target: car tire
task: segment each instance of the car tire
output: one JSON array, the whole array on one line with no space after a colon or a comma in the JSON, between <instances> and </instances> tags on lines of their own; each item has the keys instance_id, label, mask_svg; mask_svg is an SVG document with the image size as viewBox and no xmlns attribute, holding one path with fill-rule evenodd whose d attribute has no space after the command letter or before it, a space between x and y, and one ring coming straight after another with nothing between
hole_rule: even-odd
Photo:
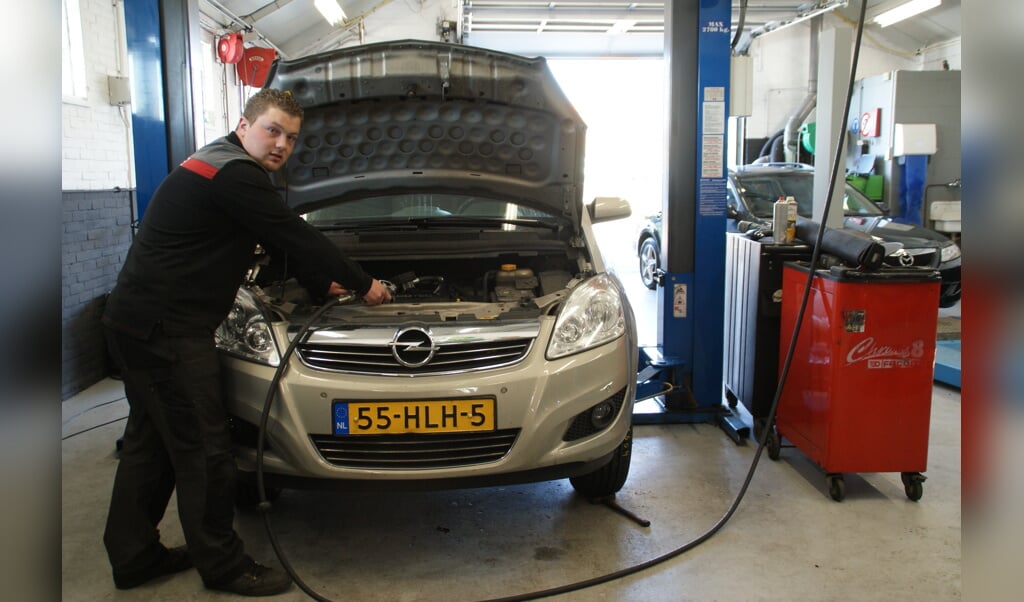
<instances>
[{"instance_id":1,"label":"car tire","mask_svg":"<svg viewBox=\"0 0 1024 602\"><path fill-rule=\"evenodd\" d=\"M623 486L628 476L631 460L632 438L633 433L631 427L608 463L593 472L570 478L570 483L577 492L591 499L608 497L619 491Z\"/></svg>"},{"instance_id":2,"label":"car tire","mask_svg":"<svg viewBox=\"0 0 1024 602\"><path fill-rule=\"evenodd\" d=\"M651 290L656 290L658 282L657 274L660 270L660 252L659 245L653 237L649 237L642 242L638 253L639 259L639 268L641 280L646 287Z\"/></svg>"}]
</instances>

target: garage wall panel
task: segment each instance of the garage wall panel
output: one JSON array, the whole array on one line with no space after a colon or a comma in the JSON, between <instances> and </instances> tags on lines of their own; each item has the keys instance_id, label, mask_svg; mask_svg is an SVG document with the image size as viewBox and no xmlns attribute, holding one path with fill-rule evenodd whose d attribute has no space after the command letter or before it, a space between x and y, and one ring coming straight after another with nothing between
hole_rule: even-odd
<instances>
[{"instance_id":1,"label":"garage wall panel","mask_svg":"<svg viewBox=\"0 0 1024 602\"><path fill-rule=\"evenodd\" d=\"M753 95L754 101L754 114L747 119L747 138L769 137L784 128L788 119L800 106L808 92L810 72L810 23L803 23L756 38L750 49L754 59ZM868 42L862 46L858 69L858 78L889 72L896 69L919 70L923 68L921 58L914 56L900 56L876 47ZM827 30L836 27L836 22L827 18L822 27Z\"/></svg>"},{"instance_id":2,"label":"garage wall panel","mask_svg":"<svg viewBox=\"0 0 1024 602\"><path fill-rule=\"evenodd\" d=\"M129 191L75 191L63 193L62 258L62 372L61 395L65 399L105 377L109 372L101 326L99 320L107 294L113 287L130 244L131 202Z\"/></svg>"},{"instance_id":3,"label":"garage wall panel","mask_svg":"<svg viewBox=\"0 0 1024 602\"><path fill-rule=\"evenodd\" d=\"M922 54L923 66L923 70L942 70L947 68L951 70L961 70L961 41L958 37L955 41L932 48L925 49Z\"/></svg>"},{"instance_id":4,"label":"garage wall panel","mask_svg":"<svg viewBox=\"0 0 1024 602\"><path fill-rule=\"evenodd\" d=\"M87 92L85 99L65 99L62 105L62 230L61 288L62 370L61 394L64 399L104 378L109 372L99 319L108 292L112 289L130 242L132 214L132 176L129 108L110 105L107 76L124 74L125 57L122 3L108 0L79 0Z\"/></svg>"},{"instance_id":5,"label":"garage wall panel","mask_svg":"<svg viewBox=\"0 0 1024 602\"><path fill-rule=\"evenodd\" d=\"M120 107L110 105L107 79L109 75L118 75L124 60L121 14L119 8L108 0L80 0L81 22L87 84L87 99L66 99L62 106L62 190L93 190L131 187L129 126Z\"/></svg>"}]
</instances>

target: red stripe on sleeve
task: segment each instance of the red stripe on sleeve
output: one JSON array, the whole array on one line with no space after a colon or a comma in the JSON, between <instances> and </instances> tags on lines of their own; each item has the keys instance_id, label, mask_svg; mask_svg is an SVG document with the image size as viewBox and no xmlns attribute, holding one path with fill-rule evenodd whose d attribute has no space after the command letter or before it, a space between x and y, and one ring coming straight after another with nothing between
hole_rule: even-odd
<instances>
[{"instance_id":1,"label":"red stripe on sleeve","mask_svg":"<svg viewBox=\"0 0 1024 602\"><path fill-rule=\"evenodd\" d=\"M182 162L181 166L208 179L212 179L216 175L219 170L214 166L195 158L190 158Z\"/></svg>"}]
</instances>

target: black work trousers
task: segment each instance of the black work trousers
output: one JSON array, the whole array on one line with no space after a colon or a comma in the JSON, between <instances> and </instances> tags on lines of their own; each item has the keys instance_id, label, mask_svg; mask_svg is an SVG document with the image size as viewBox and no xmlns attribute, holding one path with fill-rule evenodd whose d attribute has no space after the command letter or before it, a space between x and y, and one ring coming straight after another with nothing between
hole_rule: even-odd
<instances>
[{"instance_id":1,"label":"black work trousers","mask_svg":"<svg viewBox=\"0 0 1024 602\"><path fill-rule=\"evenodd\" d=\"M107 342L113 358L119 364L130 408L103 540L115 575L129 576L159 563L166 552L157 528L164 515L172 491L177 490L178 515L192 561L206 584L228 581L244 570L244 547L233 526L237 468L231 450L228 423L222 394L219 362L212 337L168 337L158 329L148 340L139 340L107 328Z\"/></svg>"}]
</instances>

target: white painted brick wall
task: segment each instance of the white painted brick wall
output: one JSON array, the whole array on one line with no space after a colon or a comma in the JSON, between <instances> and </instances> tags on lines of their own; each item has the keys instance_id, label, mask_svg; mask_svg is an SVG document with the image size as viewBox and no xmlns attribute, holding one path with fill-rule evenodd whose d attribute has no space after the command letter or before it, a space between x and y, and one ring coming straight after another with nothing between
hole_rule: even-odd
<instances>
[{"instance_id":1,"label":"white painted brick wall","mask_svg":"<svg viewBox=\"0 0 1024 602\"><path fill-rule=\"evenodd\" d=\"M130 140L131 131L122 115L122 109L110 105L107 82L108 75L118 75L118 56L125 56L124 42L119 32L118 20L123 20L123 13L113 0L80 0L84 53L87 81L87 100L83 102L64 102L62 108L62 190L97 190L132 187L130 164L131 159Z\"/></svg>"}]
</instances>

